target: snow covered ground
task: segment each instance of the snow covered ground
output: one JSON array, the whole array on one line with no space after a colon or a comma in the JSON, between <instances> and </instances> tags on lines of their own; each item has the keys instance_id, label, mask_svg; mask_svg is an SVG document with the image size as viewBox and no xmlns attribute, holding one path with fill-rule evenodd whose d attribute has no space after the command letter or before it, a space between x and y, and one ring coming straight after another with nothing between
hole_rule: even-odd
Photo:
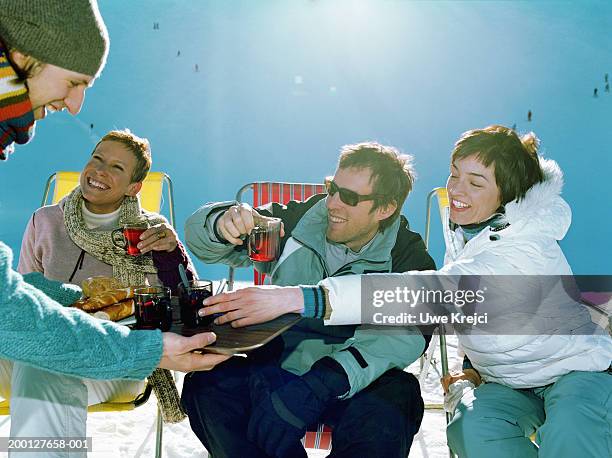
<instances>
[{"instance_id":1,"label":"snow covered ground","mask_svg":"<svg viewBox=\"0 0 612 458\"><path fill-rule=\"evenodd\" d=\"M153 394L146 404L130 412L93 413L88 416L87 427L87 435L93 438L93 452L88 455L92 458L144 458L155 457L155 425L157 404ZM448 457L445 432L445 416L442 410L427 410L419 433L413 443L409 458L429 458ZM163 431L163 457L167 458L208 457L207 452L191 430L188 421L184 421L178 424L165 425ZM425 403L442 403L442 393L439 381L440 365L433 363L422 386L422 392ZM456 351L457 342L455 336L448 337L449 363L451 370L460 367L461 363ZM10 417L0 417L0 437L9 437L10 425ZM309 458L324 458L328 451L308 450ZM408 369L418 376L420 363L416 362ZM434 354L435 363L440 361L438 345ZM182 386L182 374L178 374L179 393ZM8 458L7 452L0 452L0 458Z\"/></svg>"}]
</instances>

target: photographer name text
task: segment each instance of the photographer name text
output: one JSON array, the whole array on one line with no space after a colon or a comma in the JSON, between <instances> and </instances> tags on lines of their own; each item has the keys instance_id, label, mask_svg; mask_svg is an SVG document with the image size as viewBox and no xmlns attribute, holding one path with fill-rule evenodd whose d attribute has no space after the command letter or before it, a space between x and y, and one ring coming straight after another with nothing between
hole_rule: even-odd
<instances>
[{"instance_id":1,"label":"photographer name text","mask_svg":"<svg viewBox=\"0 0 612 458\"><path fill-rule=\"evenodd\" d=\"M373 323L383 325L427 325L450 324L472 325L487 324L488 320L487 313L467 315L458 312L445 315L439 315L426 312L422 312L417 314L405 313L390 315L380 312L373 314Z\"/></svg>"}]
</instances>

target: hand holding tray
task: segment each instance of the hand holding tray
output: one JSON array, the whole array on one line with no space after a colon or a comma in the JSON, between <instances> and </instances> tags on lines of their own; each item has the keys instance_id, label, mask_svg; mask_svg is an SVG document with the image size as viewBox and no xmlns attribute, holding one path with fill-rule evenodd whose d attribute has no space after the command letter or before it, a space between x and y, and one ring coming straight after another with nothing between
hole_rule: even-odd
<instances>
[{"instance_id":1,"label":"hand holding tray","mask_svg":"<svg viewBox=\"0 0 612 458\"><path fill-rule=\"evenodd\" d=\"M289 314L283 315L269 322L238 328L233 328L230 324L201 326L194 328L187 328L180 320L180 309L177 298L172 298L173 310L173 321L170 331L187 337L204 332L213 332L217 335L217 339L215 343L203 348L204 352L223 354L229 355L248 352L260 347L264 345L280 334L288 329L303 318L298 314Z\"/></svg>"}]
</instances>

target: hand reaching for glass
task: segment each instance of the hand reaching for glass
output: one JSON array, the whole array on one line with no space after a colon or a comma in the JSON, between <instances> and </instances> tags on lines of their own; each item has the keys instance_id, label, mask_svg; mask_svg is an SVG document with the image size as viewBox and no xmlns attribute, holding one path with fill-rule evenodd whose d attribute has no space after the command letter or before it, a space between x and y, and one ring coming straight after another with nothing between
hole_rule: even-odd
<instances>
[{"instance_id":1,"label":"hand reaching for glass","mask_svg":"<svg viewBox=\"0 0 612 458\"><path fill-rule=\"evenodd\" d=\"M219 313L224 314L215 319L216 324L230 323L232 327L240 327L267 322L287 313L302 313L304 306L304 299L301 289L297 287L262 286L246 288L231 292L214 295L203 301L204 308L199 311L200 316L207 316Z\"/></svg>"}]
</instances>

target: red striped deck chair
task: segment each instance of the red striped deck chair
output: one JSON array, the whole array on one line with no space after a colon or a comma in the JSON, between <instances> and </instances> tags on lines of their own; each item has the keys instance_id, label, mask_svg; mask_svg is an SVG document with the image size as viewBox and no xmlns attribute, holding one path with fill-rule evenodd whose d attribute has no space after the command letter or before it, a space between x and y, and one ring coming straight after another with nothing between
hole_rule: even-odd
<instances>
[{"instance_id":1,"label":"red striped deck chair","mask_svg":"<svg viewBox=\"0 0 612 458\"><path fill-rule=\"evenodd\" d=\"M253 182L247 184L240 188L236 195L236 201L248 203L255 207L261 206L270 203L277 203L286 204L291 200L303 201L316 194L326 193L324 184L304 183L272 182ZM259 285L263 284L265 275L254 271L254 284ZM228 277L229 291L233 290L234 276L234 269L230 267ZM246 194L250 189L252 192L252 201L244 200Z\"/></svg>"},{"instance_id":2,"label":"red striped deck chair","mask_svg":"<svg viewBox=\"0 0 612 458\"><path fill-rule=\"evenodd\" d=\"M256 207L270 203L277 203L286 204L291 200L303 201L316 194L326 193L324 184L304 183L272 182L253 182L245 185L236 193L236 200L240 202L247 202L244 199L246 193L250 190L252 191L252 199L249 203L254 207ZM316 431L307 431L302 441L306 448L327 450L331 450L331 430L327 425L319 424ZM254 270L254 285L262 285L265 277L266 276ZM230 268L229 275L229 290L233 290L233 281L234 273L232 268Z\"/></svg>"}]
</instances>

